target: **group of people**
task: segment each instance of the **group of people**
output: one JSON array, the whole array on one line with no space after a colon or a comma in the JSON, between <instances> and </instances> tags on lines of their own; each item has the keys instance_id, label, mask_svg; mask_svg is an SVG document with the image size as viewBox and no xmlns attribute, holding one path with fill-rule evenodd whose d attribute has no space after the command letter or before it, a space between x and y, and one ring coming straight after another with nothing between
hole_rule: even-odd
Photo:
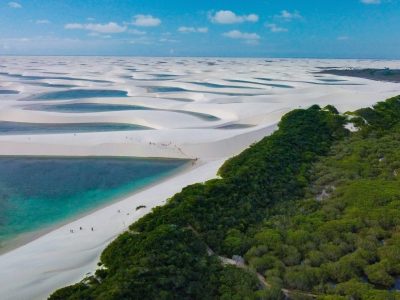
<instances>
[{"instance_id":1,"label":"group of people","mask_svg":"<svg viewBox=\"0 0 400 300\"><path fill-rule=\"evenodd\" d=\"M72 229L70 229L70 233L74 233L74 230ZM83 229L83 227L79 227L79 230L82 231ZM94 227L91 227L91 231L94 231Z\"/></svg>"}]
</instances>

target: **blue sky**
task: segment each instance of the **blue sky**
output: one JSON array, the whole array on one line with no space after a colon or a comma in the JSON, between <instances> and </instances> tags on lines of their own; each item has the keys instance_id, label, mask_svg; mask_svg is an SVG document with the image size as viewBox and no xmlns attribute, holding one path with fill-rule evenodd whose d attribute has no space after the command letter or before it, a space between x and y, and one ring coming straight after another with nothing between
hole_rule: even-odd
<instances>
[{"instance_id":1,"label":"blue sky","mask_svg":"<svg viewBox=\"0 0 400 300\"><path fill-rule=\"evenodd\" d=\"M150 56L236 56L259 57L372 58L400 58L400 0L199 0L21 0L9 1L0 0L0 54L31 55L127 55Z\"/></svg>"}]
</instances>

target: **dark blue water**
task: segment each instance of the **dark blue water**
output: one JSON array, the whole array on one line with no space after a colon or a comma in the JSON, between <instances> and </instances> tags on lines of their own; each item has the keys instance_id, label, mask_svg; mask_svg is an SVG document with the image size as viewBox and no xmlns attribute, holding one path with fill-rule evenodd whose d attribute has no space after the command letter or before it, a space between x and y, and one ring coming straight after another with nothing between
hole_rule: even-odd
<instances>
[{"instance_id":1,"label":"dark blue water","mask_svg":"<svg viewBox=\"0 0 400 300\"><path fill-rule=\"evenodd\" d=\"M0 157L0 247L10 240L21 234L37 231L64 222L70 218L104 205L117 197L129 194L168 175L184 165L187 161L179 160L138 159L126 158L86 158L36 157Z\"/></svg>"},{"instance_id":2,"label":"dark blue water","mask_svg":"<svg viewBox=\"0 0 400 300\"><path fill-rule=\"evenodd\" d=\"M86 98L109 97L127 97L127 92L120 90L92 90L76 89L74 90L69 90L61 91L46 93L33 97L32 99L37 100L65 100L78 99Z\"/></svg>"},{"instance_id":3,"label":"dark blue water","mask_svg":"<svg viewBox=\"0 0 400 300\"><path fill-rule=\"evenodd\" d=\"M150 129L150 128L142 126L132 124L108 123L75 123L71 124L53 123L32 123L14 122L0 121L0 135L33 134L45 134L68 133L96 132L113 131L124 131L137 130Z\"/></svg>"},{"instance_id":4,"label":"dark blue water","mask_svg":"<svg viewBox=\"0 0 400 300\"><path fill-rule=\"evenodd\" d=\"M16 94L19 94L19 91L13 90L0 90L0 95Z\"/></svg>"}]
</instances>

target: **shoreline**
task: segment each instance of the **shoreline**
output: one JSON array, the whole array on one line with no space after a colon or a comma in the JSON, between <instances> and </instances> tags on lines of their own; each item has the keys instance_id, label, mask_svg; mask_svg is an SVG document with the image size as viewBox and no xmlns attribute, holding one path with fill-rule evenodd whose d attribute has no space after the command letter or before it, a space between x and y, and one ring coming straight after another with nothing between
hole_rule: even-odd
<instances>
[{"instance_id":1,"label":"shoreline","mask_svg":"<svg viewBox=\"0 0 400 300\"><path fill-rule=\"evenodd\" d=\"M0 247L0 257L12 251L24 246L49 233L69 224L79 220L85 217L109 206L117 203L133 196L136 194L152 188L164 182L173 177L190 170L195 167L191 163L192 160L187 160L189 161L180 167L165 174L162 177L151 183L134 190L134 191L114 197L107 202L83 212L77 214L59 222L52 224L47 227L42 228L29 232L19 234L13 238L4 241L5 245ZM66 158L62 156L31 156L34 157ZM154 159L167 160L173 160L170 158L156 158ZM23 157L32 157L30 156L20 156ZM74 159L78 157L70 157ZM6 155L1 157L7 157ZM95 158L101 158L100 156ZM137 159L143 159L142 157Z\"/></svg>"},{"instance_id":2,"label":"shoreline","mask_svg":"<svg viewBox=\"0 0 400 300\"><path fill-rule=\"evenodd\" d=\"M88 214L83 217L63 225L22 246L0 255L0 280L4 286L0 291L0 299L44 299L57 289L69 284L75 283L85 277L89 270L94 271L100 255L104 248L131 224L146 214L150 212L153 207L162 205L172 196L186 186L198 182L203 182L216 176L216 172L226 159L203 161L193 166L189 163L182 166L182 170L131 195ZM89 230L77 231L73 234L69 233L70 227L79 228L79 225L86 229L94 226L94 232ZM138 205L146 205L143 209L135 210Z\"/></svg>"}]
</instances>

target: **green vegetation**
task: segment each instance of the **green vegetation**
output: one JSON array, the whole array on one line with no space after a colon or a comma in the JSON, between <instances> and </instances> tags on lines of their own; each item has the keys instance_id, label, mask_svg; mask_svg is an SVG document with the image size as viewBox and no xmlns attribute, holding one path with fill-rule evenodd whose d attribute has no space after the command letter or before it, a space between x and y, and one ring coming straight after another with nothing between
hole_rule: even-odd
<instances>
[{"instance_id":1,"label":"green vegetation","mask_svg":"<svg viewBox=\"0 0 400 300\"><path fill-rule=\"evenodd\" d=\"M198 239L191 229L179 228L173 225L162 225L145 234L137 234L129 232L124 233L117 239L102 253L101 260L106 267L98 270L95 275L72 287L59 290L53 295L51 299L174 299L178 294L181 299L189 299L198 298L200 294L206 299L219 297L221 292L225 292L226 286L230 286L230 281L238 284L236 292L244 295L249 291L257 288L257 282L251 275L236 269L223 268L216 256L208 256L204 243ZM233 293L233 289L227 292Z\"/></svg>"},{"instance_id":2,"label":"green vegetation","mask_svg":"<svg viewBox=\"0 0 400 300\"><path fill-rule=\"evenodd\" d=\"M400 275L400 96L356 112L355 123L361 126L358 132L350 133L342 127L346 121L331 105L321 110L317 105L305 110L294 110L283 117L276 132L225 163L218 173L222 178L190 186L170 199L165 206L157 208L134 224L105 250L101 257L101 267L96 274L73 286L58 290L50 298L57 299L283 299L287 296L291 299L400 299L400 293L392 290L395 281ZM230 257L234 255L243 255L247 264L239 267L223 265L219 256Z\"/></svg>"}]
</instances>

